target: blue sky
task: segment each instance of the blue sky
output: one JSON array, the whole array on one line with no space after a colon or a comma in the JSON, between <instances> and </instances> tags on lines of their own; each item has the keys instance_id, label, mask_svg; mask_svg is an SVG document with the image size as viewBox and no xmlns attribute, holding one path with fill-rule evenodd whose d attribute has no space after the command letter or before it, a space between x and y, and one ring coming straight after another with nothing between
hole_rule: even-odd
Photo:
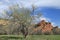
<instances>
[{"instance_id":1,"label":"blue sky","mask_svg":"<svg viewBox=\"0 0 60 40\"><path fill-rule=\"evenodd\" d=\"M52 22L52 24L56 26L56 25L60 26L60 9L53 8L49 7L44 7L37 9L37 12L42 12L43 16L44 16L43 19L47 21Z\"/></svg>"},{"instance_id":2,"label":"blue sky","mask_svg":"<svg viewBox=\"0 0 60 40\"><path fill-rule=\"evenodd\" d=\"M41 17L40 16L40 20L44 20L43 19L47 21L49 21L53 24L51 25L56 25L60 26L60 0L0 0L0 17L6 17L6 15L3 11L5 10L3 9L8 10L8 8L10 5L18 3L20 6L21 8L21 3L24 7L31 8L31 6L32 4L37 7L38 7L36 10L37 13L40 12L44 15Z\"/></svg>"}]
</instances>

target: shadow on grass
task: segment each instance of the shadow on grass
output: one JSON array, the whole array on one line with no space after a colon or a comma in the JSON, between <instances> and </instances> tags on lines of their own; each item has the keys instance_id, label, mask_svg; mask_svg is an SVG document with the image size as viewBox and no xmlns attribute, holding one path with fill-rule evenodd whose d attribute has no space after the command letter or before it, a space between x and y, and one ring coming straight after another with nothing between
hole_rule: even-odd
<instances>
[{"instance_id":1,"label":"shadow on grass","mask_svg":"<svg viewBox=\"0 0 60 40\"><path fill-rule=\"evenodd\" d=\"M5 40L10 39L25 39L22 37L14 37L2 36L4 37L0 37L0 39L7 39Z\"/></svg>"}]
</instances>

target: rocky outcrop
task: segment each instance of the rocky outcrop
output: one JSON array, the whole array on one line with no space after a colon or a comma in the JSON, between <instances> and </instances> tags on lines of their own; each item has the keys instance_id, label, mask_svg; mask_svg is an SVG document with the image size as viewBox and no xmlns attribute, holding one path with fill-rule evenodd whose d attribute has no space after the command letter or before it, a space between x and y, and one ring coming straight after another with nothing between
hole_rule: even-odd
<instances>
[{"instance_id":1,"label":"rocky outcrop","mask_svg":"<svg viewBox=\"0 0 60 40\"><path fill-rule=\"evenodd\" d=\"M43 20L40 22L36 25L35 24L36 28L33 30L36 32L40 30L41 30L42 33L49 32L51 32L53 28L52 24L49 22L45 22L47 21Z\"/></svg>"},{"instance_id":2,"label":"rocky outcrop","mask_svg":"<svg viewBox=\"0 0 60 40\"><path fill-rule=\"evenodd\" d=\"M10 22L9 21L1 19L0 20L0 25L6 25Z\"/></svg>"}]
</instances>

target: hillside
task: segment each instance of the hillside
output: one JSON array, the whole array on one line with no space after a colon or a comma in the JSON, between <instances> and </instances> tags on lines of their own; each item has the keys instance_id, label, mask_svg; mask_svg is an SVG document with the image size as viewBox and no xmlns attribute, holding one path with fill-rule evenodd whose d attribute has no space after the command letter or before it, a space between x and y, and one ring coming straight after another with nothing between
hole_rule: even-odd
<instances>
[{"instance_id":1,"label":"hillside","mask_svg":"<svg viewBox=\"0 0 60 40\"><path fill-rule=\"evenodd\" d=\"M8 20L0 19L0 25L6 25L10 22Z\"/></svg>"},{"instance_id":2,"label":"hillside","mask_svg":"<svg viewBox=\"0 0 60 40\"><path fill-rule=\"evenodd\" d=\"M55 27L51 24L51 22L46 22L45 20L40 21L38 24L35 25L34 27L36 28L34 28L32 33L34 33L34 34L45 34L46 33L46 34L48 33L48 34L52 34L53 31L55 31L55 34L56 32L58 33L59 32L60 35L60 28L58 28L58 26L55 26ZM57 32L57 31L59 31Z\"/></svg>"}]
</instances>

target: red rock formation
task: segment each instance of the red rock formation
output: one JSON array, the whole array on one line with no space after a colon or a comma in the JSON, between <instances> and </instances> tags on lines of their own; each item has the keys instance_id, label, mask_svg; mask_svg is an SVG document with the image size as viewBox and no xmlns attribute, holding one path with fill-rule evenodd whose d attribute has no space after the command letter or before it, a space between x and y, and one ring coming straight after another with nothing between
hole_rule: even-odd
<instances>
[{"instance_id":1,"label":"red rock formation","mask_svg":"<svg viewBox=\"0 0 60 40\"><path fill-rule=\"evenodd\" d=\"M49 22L45 22L45 20L42 20L41 22L37 24L39 26L33 30L35 30L35 32L39 30L42 30L43 33L47 32L48 30L48 32L52 31L53 27L51 23Z\"/></svg>"}]
</instances>

